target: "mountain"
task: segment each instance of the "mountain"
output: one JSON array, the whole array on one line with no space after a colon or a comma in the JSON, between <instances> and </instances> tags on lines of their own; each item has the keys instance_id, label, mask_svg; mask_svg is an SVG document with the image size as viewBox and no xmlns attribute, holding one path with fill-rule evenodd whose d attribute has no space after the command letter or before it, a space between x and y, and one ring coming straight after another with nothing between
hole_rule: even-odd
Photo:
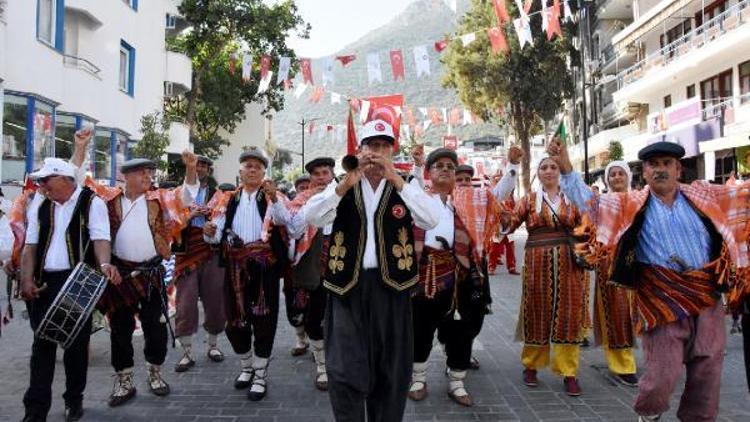
<instances>
[{"instance_id":1,"label":"mountain","mask_svg":"<svg viewBox=\"0 0 750 422\"><path fill-rule=\"evenodd\" d=\"M347 116L347 106L345 101L332 105L329 92L358 97L403 93L405 98L405 105L413 107L418 123L425 119L417 107L462 107L455 91L442 88L441 83L443 72L439 54L433 48L434 42L445 38L455 30L458 19L468 7L469 0L459 0L458 13L454 13L442 0L415 0L390 22L374 30L343 48L334 55L356 54L358 58L345 69L337 60L334 65L335 84L328 87L320 103L314 104L309 101L311 92L310 88L298 99L291 92L287 94L285 108L274 117L275 140L279 147L295 152L301 151L301 128L299 123L303 117L307 120L318 118L317 125L328 124L345 125ZM345 140L333 141L330 135L321 136L316 132L311 136L305 134L305 161L321 155L339 157L345 153ZM498 133L497 125L477 124L454 128L454 133L462 140ZM417 78L416 74L413 47L426 45L430 56L431 75ZM404 57L406 76L405 81L393 82L388 51L401 48ZM379 52L383 81L368 85L367 54ZM427 130L424 140L429 145L440 145L447 130L446 124ZM322 62L314 58L312 63L314 83L320 83ZM301 74L295 80L300 84Z\"/></svg>"}]
</instances>

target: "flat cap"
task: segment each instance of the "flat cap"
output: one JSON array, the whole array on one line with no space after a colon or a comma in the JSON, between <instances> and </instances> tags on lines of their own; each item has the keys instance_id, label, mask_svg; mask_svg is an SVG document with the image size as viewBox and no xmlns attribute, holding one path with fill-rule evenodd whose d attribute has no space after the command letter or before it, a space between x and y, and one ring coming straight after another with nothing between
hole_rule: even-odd
<instances>
[{"instance_id":1,"label":"flat cap","mask_svg":"<svg viewBox=\"0 0 750 422\"><path fill-rule=\"evenodd\" d=\"M305 164L305 168L308 173L312 173L317 167L326 166L333 168L335 167L335 159L328 157L318 157Z\"/></svg>"},{"instance_id":2,"label":"flat cap","mask_svg":"<svg viewBox=\"0 0 750 422\"><path fill-rule=\"evenodd\" d=\"M439 148L432 151L427 157L426 162L427 169L430 169L434 163L435 163L441 158L449 158L457 167L458 163L458 159L457 155L454 150L446 148Z\"/></svg>"},{"instance_id":3,"label":"flat cap","mask_svg":"<svg viewBox=\"0 0 750 422\"><path fill-rule=\"evenodd\" d=\"M456 170L456 174L463 173L468 173L472 178L474 175L474 169L471 165L462 164L457 166Z\"/></svg>"},{"instance_id":4,"label":"flat cap","mask_svg":"<svg viewBox=\"0 0 750 422\"><path fill-rule=\"evenodd\" d=\"M644 161L656 156L668 156L680 159L685 156L685 149L680 144L672 142L660 141L647 146L641 149L638 153L639 160Z\"/></svg>"},{"instance_id":5,"label":"flat cap","mask_svg":"<svg viewBox=\"0 0 750 422\"><path fill-rule=\"evenodd\" d=\"M207 156L201 155L197 155L197 161L200 162L207 164L208 166L212 166L213 165L213 161L209 158Z\"/></svg>"},{"instance_id":6,"label":"flat cap","mask_svg":"<svg viewBox=\"0 0 750 422\"><path fill-rule=\"evenodd\" d=\"M295 189L299 184L307 182L310 182L311 178L307 175L302 175L295 179L294 184Z\"/></svg>"},{"instance_id":7,"label":"flat cap","mask_svg":"<svg viewBox=\"0 0 750 422\"><path fill-rule=\"evenodd\" d=\"M241 153L239 158L239 162L242 163L249 159L254 159L259 161L263 163L264 167L268 167L268 160L262 152L256 148L251 148Z\"/></svg>"},{"instance_id":8,"label":"flat cap","mask_svg":"<svg viewBox=\"0 0 750 422\"><path fill-rule=\"evenodd\" d=\"M158 167L155 162L149 159L141 158L134 158L126 161L121 164L120 170L123 174L142 169L150 169L154 170Z\"/></svg>"},{"instance_id":9,"label":"flat cap","mask_svg":"<svg viewBox=\"0 0 750 422\"><path fill-rule=\"evenodd\" d=\"M235 191L236 190L236 186L230 183L222 183L217 187L220 191L225 192Z\"/></svg>"}]
</instances>

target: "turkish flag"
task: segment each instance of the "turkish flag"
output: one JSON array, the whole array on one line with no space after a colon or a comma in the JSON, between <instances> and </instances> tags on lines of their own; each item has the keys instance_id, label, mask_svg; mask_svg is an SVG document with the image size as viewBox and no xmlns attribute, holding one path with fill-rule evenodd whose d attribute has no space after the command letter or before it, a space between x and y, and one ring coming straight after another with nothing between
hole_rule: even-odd
<instances>
[{"instance_id":1,"label":"turkish flag","mask_svg":"<svg viewBox=\"0 0 750 422\"><path fill-rule=\"evenodd\" d=\"M416 120L413 111L412 107L407 107L405 113L408 126L412 126L412 127L416 125Z\"/></svg>"},{"instance_id":2,"label":"turkish flag","mask_svg":"<svg viewBox=\"0 0 750 422\"><path fill-rule=\"evenodd\" d=\"M441 40L434 43L434 48L436 52L441 53L448 45L448 40Z\"/></svg>"},{"instance_id":3,"label":"turkish flag","mask_svg":"<svg viewBox=\"0 0 750 422\"><path fill-rule=\"evenodd\" d=\"M497 54L501 52L508 52L509 48L505 36L501 27L499 26L488 29L488 36L490 40L492 47L493 53Z\"/></svg>"},{"instance_id":4,"label":"turkish flag","mask_svg":"<svg viewBox=\"0 0 750 422\"><path fill-rule=\"evenodd\" d=\"M315 122L314 120L309 122L308 130L310 135L312 135L315 128Z\"/></svg>"},{"instance_id":5,"label":"turkish flag","mask_svg":"<svg viewBox=\"0 0 750 422\"><path fill-rule=\"evenodd\" d=\"M547 37L550 41L556 33L560 38L562 35L560 24L560 4L559 0L554 0L553 3L552 10L548 13L550 13L549 18L547 29Z\"/></svg>"},{"instance_id":6,"label":"turkish flag","mask_svg":"<svg viewBox=\"0 0 750 422\"><path fill-rule=\"evenodd\" d=\"M365 123L373 120L380 119L385 121L391 125L393 129L395 137L394 147L394 151L398 151L398 143L400 135L401 115L401 111L403 106L404 98L403 94L391 95L363 98L370 103L368 115Z\"/></svg>"},{"instance_id":7,"label":"turkish flag","mask_svg":"<svg viewBox=\"0 0 750 422\"><path fill-rule=\"evenodd\" d=\"M271 63L271 57L267 55L263 55L261 59L261 79L265 79L267 76L270 69Z\"/></svg>"},{"instance_id":8,"label":"turkish flag","mask_svg":"<svg viewBox=\"0 0 750 422\"><path fill-rule=\"evenodd\" d=\"M351 106L349 112L347 123L347 154L350 155L355 154L358 148L358 143L353 114Z\"/></svg>"},{"instance_id":9,"label":"turkish flag","mask_svg":"<svg viewBox=\"0 0 750 422\"><path fill-rule=\"evenodd\" d=\"M430 108L428 115L432 123L437 125L443 123L443 119L441 113L439 112L441 111L436 108Z\"/></svg>"},{"instance_id":10,"label":"turkish flag","mask_svg":"<svg viewBox=\"0 0 750 422\"><path fill-rule=\"evenodd\" d=\"M450 112L449 117L449 121L450 125L455 126L459 125L461 123L462 113L460 108L454 107Z\"/></svg>"},{"instance_id":11,"label":"turkish flag","mask_svg":"<svg viewBox=\"0 0 750 422\"><path fill-rule=\"evenodd\" d=\"M401 50L392 50L390 53L390 57L394 81L398 81L400 77L402 81L405 79L405 71L404 64L403 55Z\"/></svg>"},{"instance_id":12,"label":"turkish flag","mask_svg":"<svg viewBox=\"0 0 750 422\"><path fill-rule=\"evenodd\" d=\"M338 56L337 55L336 60L340 61L343 66L345 67L356 59L356 55L350 55Z\"/></svg>"},{"instance_id":13,"label":"turkish flag","mask_svg":"<svg viewBox=\"0 0 750 422\"><path fill-rule=\"evenodd\" d=\"M492 0L494 8L498 23L499 26L507 22L510 22L511 20L506 8L505 0Z\"/></svg>"},{"instance_id":14,"label":"turkish flag","mask_svg":"<svg viewBox=\"0 0 750 422\"><path fill-rule=\"evenodd\" d=\"M310 102L314 103L318 103L320 102L325 91L324 87L320 86L314 88L310 98Z\"/></svg>"},{"instance_id":15,"label":"turkish flag","mask_svg":"<svg viewBox=\"0 0 750 422\"><path fill-rule=\"evenodd\" d=\"M311 61L308 57L300 60L302 71L303 79L305 83L310 85L314 85L312 74Z\"/></svg>"}]
</instances>

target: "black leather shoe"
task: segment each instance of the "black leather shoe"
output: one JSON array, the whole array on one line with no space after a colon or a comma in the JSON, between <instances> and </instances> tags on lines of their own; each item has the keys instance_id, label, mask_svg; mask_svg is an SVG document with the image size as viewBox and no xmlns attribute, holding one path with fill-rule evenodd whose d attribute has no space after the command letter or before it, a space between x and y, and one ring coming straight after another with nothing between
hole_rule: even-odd
<instances>
[{"instance_id":1,"label":"black leather shoe","mask_svg":"<svg viewBox=\"0 0 750 422\"><path fill-rule=\"evenodd\" d=\"M65 422L72 422L77 421L81 419L84 413L82 405L78 404L80 405L66 406L65 413Z\"/></svg>"},{"instance_id":2,"label":"black leather shoe","mask_svg":"<svg viewBox=\"0 0 750 422\"><path fill-rule=\"evenodd\" d=\"M27 412L22 420L22 422L46 422L46 418L45 416L41 416L34 413L29 413Z\"/></svg>"}]
</instances>

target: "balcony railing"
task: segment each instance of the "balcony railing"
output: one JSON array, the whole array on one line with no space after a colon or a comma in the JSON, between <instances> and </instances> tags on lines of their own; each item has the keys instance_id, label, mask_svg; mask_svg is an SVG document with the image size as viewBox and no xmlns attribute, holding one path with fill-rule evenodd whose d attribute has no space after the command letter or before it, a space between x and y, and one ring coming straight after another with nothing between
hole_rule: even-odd
<instances>
[{"instance_id":1,"label":"balcony railing","mask_svg":"<svg viewBox=\"0 0 750 422\"><path fill-rule=\"evenodd\" d=\"M613 45L610 45L600 53L599 59L600 61L600 67L604 67L614 60L617 56L616 52Z\"/></svg>"},{"instance_id":2,"label":"balcony railing","mask_svg":"<svg viewBox=\"0 0 750 422\"><path fill-rule=\"evenodd\" d=\"M83 70L93 75L98 77L101 70L95 65L86 59L70 55L64 54L64 61L65 65Z\"/></svg>"},{"instance_id":3,"label":"balcony railing","mask_svg":"<svg viewBox=\"0 0 750 422\"><path fill-rule=\"evenodd\" d=\"M722 101L716 100L716 103L711 100L705 100L706 102L710 102L712 103L706 103L703 108L703 121L719 117L723 117L726 112L733 110L733 99L730 98Z\"/></svg>"},{"instance_id":4,"label":"balcony railing","mask_svg":"<svg viewBox=\"0 0 750 422\"><path fill-rule=\"evenodd\" d=\"M679 38L650 54L644 59L618 74L618 87L621 88L637 81L647 74L654 70L665 66L693 51L703 47L723 35L732 31L745 24L750 23L750 0L742 0L732 7Z\"/></svg>"}]
</instances>

